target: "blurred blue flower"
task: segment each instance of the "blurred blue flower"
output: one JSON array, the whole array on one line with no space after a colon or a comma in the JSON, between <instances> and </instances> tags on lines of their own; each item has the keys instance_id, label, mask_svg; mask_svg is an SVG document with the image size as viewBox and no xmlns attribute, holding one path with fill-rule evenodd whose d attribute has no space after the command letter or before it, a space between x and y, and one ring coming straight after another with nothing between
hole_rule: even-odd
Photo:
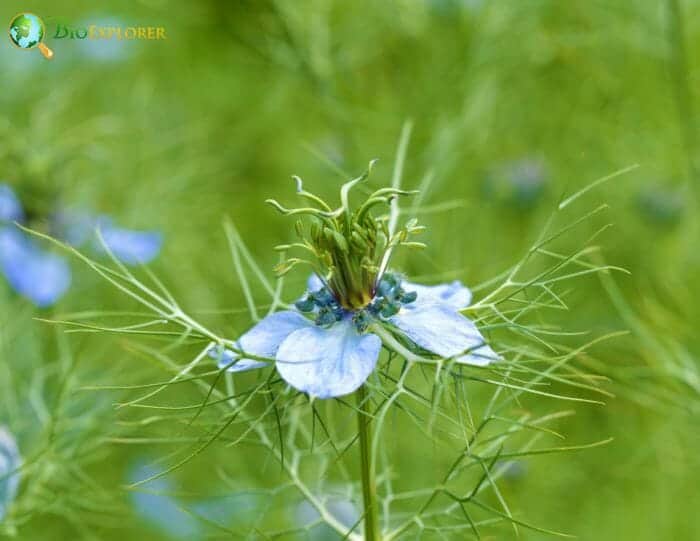
<instances>
[{"instance_id":1,"label":"blurred blue flower","mask_svg":"<svg viewBox=\"0 0 700 541\"><path fill-rule=\"evenodd\" d=\"M170 478L162 477L144 484L136 491L130 492L130 497L136 512L145 521L169 537L179 539L198 539L202 537L200 523L192 516L183 511L179 502L169 494L173 492L174 488ZM139 461L130 468L127 476L129 483L135 483L159 473L157 469L144 461Z\"/></svg>"},{"instance_id":2,"label":"blurred blue flower","mask_svg":"<svg viewBox=\"0 0 700 541\"><path fill-rule=\"evenodd\" d=\"M13 191L9 186L0 183L0 222L6 222L19 221L24 218L23 210L20 202Z\"/></svg>"},{"instance_id":3,"label":"blurred blue flower","mask_svg":"<svg viewBox=\"0 0 700 541\"><path fill-rule=\"evenodd\" d=\"M46 307L52 305L60 298L70 285L71 277L70 270L65 259L55 254L43 251L34 240L30 238L17 228L11 227L0 228L0 269L13 289L18 293L28 298L39 307Z\"/></svg>"},{"instance_id":4,"label":"blurred blue flower","mask_svg":"<svg viewBox=\"0 0 700 541\"><path fill-rule=\"evenodd\" d=\"M490 171L486 176L484 184L484 194L493 200L521 210L528 210L534 207L544 195L548 182L549 175L545 163L535 158L525 158L498 166Z\"/></svg>"},{"instance_id":5,"label":"blurred blue flower","mask_svg":"<svg viewBox=\"0 0 700 541\"><path fill-rule=\"evenodd\" d=\"M436 286L426 286L402 281L396 274L385 273L377 286L375 297L369 305L361 310L351 311L342 308L329 290L317 276L311 276L305 296L296 303L297 310L277 312L265 318L238 339L235 346L242 354L216 346L208 354L218 361L218 366L234 373L267 366L266 359L275 359L276 368L284 380L297 389L317 398L329 398L349 394L361 386L375 368L382 344L378 336L367 331L371 324L376 323L408 340L418 348L443 358L454 358L457 363L484 366L500 358L487 344L473 322L459 312L471 303L471 292L458 281ZM313 321L301 313L313 316Z\"/></svg>"},{"instance_id":6,"label":"blurred blue flower","mask_svg":"<svg viewBox=\"0 0 700 541\"><path fill-rule=\"evenodd\" d=\"M333 529L321 521L321 517L316 508L305 499L296 507L296 521L304 528L308 528L308 533L307 538L311 541L324 541L337 540L339 536ZM338 495L319 495L319 499L323 500L325 505L335 518L348 529L358 524L361 518L361 513L357 505L352 501L346 497Z\"/></svg>"},{"instance_id":7,"label":"blurred blue flower","mask_svg":"<svg viewBox=\"0 0 700 541\"><path fill-rule=\"evenodd\" d=\"M20 479L20 474L19 469L22 462L17 444L12 434L4 427L0 425L0 521L1 523L9 507L15 498L19 487Z\"/></svg>"},{"instance_id":8,"label":"blurred blue flower","mask_svg":"<svg viewBox=\"0 0 700 541\"><path fill-rule=\"evenodd\" d=\"M255 522L262 503L262 496L247 492L238 492L222 496L211 497L201 501L194 502L191 506L193 513L211 523L217 524L223 527L233 524L239 527L244 524L250 525Z\"/></svg>"},{"instance_id":9,"label":"blurred blue flower","mask_svg":"<svg viewBox=\"0 0 700 541\"><path fill-rule=\"evenodd\" d=\"M108 218L102 217L97 221L104 245L98 244L99 250L105 250L105 246L118 259L127 265L136 265L148 262L156 257L162 247L162 233L153 231L137 231L116 227Z\"/></svg>"},{"instance_id":10,"label":"blurred blue flower","mask_svg":"<svg viewBox=\"0 0 700 541\"><path fill-rule=\"evenodd\" d=\"M185 539L192 540L205 538L207 523L215 523L223 527L233 524L239 525L253 523L256 517L255 512L260 508L260 498L253 493L241 492L187 503L179 500L174 494L178 488L171 477L165 476L153 480L140 486L139 489L130 493L130 498L137 514L146 522L166 536L176 539ZM134 462L129 468L127 474L127 481L132 484L151 477L159 473L158 469L142 458Z\"/></svg>"},{"instance_id":11,"label":"blurred blue flower","mask_svg":"<svg viewBox=\"0 0 700 541\"><path fill-rule=\"evenodd\" d=\"M503 463L501 467L503 472L503 477L508 480L514 482L521 480L527 473L527 465L524 461L520 460L511 460Z\"/></svg>"},{"instance_id":12,"label":"blurred blue flower","mask_svg":"<svg viewBox=\"0 0 700 541\"><path fill-rule=\"evenodd\" d=\"M67 290L71 281L71 273L66 259L42 248L36 240L15 226L14 222L25 222L25 214L20 201L9 185L0 183L0 270L15 291L31 300L37 306L46 307L55 303ZM159 253L162 243L162 233L134 231L117 227L107 216L95 216L82 212L62 210L48 217L50 234L78 248L91 240L94 249L103 253L106 247L123 263L131 265L148 263ZM100 231L104 246L94 232Z\"/></svg>"},{"instance_id":13,"label":"blurred blue flower","mask_svg":"<svg viewBox=\"0 0 700 541\"><path fill-rule=\"evenodd\" d=\"M642 215L648 222L658 226L670 228L681 222L685 209L686 194L681 190L673 187L648 186L640 191L638 198L638 207Z\"/></svg>"}]
</instances>

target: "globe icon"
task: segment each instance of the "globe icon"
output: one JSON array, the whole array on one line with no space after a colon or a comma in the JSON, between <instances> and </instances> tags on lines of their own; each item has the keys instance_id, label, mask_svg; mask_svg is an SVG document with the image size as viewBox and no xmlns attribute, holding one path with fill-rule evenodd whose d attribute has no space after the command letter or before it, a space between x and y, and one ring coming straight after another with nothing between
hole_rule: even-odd
<instances>
[{"instance_id":1,"label":"globe icon","mask_svg":"<svg viewBox=\"0 0 700 541\"><path fill-rule=\"evenodd\" d=\"M45 29L43 21L37 16L31 13L21 13L14 17L10 23L9 32L11 41L18 47L22 49L30 49L38 46L42 54L49 60L53 55L53 52L41 42L45 33Z\"/></svg>"}]
</instances>

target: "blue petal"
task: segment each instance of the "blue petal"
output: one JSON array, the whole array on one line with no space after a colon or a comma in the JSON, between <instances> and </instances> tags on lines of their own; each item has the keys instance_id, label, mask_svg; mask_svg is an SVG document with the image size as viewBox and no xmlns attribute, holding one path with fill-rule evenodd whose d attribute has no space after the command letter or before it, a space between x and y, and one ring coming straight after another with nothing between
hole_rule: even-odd
<instances>
[{"instance_id":1,"label":"blue petal","mask_svg":"<svg viewBox=\"0 0 700 541\"><path fill-rule=\"evenodd\" d=\"M225 369L230 372L241 372L253 369L265 367L269 363L250 359L241 359L237 354L230 350L226 349L221 346L216 346L211 348L208 352L209 357L217 361L217 365L219 369ZM236 346L240 348L239 344Z\"/></svg>"},{"instance_id":2,"label":"blue petal","mask_svg":"<svg viewBox=\"0 0 700 541\"><path fill-rule=\"evenodd\" d=\"M9 222L20 221L24 218L24 214L21 203L10 186L6 184L0 183L0 222L4 221Z\"/></svg>"},{"instance_id":3,"label":"blue petal","mask_svg":"<svg viewBox=\"0 0 700 541\"><path fill-rule=\"evenodd\" d=\"M8 508L15 498L19 487L20 479L20 474L19 469L22 463L21 457L15 440L11 433L4 427L0 426L0 522L1 522Z\"/></svg>"},{"instance_id":4,"label":"blue petal","mask_svg":"<svg viewBox=\"0 0 700 541\"><path fill-rule=\"evenodd\" d=\"M381 340L375 335L358 333L349 317L328 328L313 325L293 332L280 346L277 355L277 369L281 376L292 386L315 397L326 398L341 396L351 393L361 386L375 367L381 347Z\"/></svg>"},{"instance_id":5,"label":"blue petal","mask_svg":"<svg viewBox=\"0 0 700 541\"><path fill-rule=\"evenodd\" d=\"M261 357L274 358L282 342L294 331L308 327L313 326L312 322L297 312L291 311L284 311L275 313L265 318L244 334L238 341L243 351Z\"/></svg>"},{"instance_id":6,"label":"blue petal","mask_svg":"<svg viewBox=\"0 0 700 541\"><path fill-rule=\"evenodd\" d=\"M102 225L101 234L105 244L118 260L129 265L143 264L147 263L157 256L162 246L163 238L161 232L149 231L138 231L120 228L110 225Z\"/></svg>"},{"instance_id":7,"label":"blue petal","mask_svg":"<svg viewBox=\"0 0 700 541\"><path fill-rule=\"evenodd\" d=\"M51 222L51 234L55 237L75 247L80 247L92 237L94 236L95 231L99 224L98 220L92 215L83 211L75 210L65 209L53 214Z\"/></svg>"},{"instance_id":8,"label":"blue petal","mask_svg":"<svg viewBox=\"0 0 700 541\"><path fill-rule=\"evenodd\" d=\"M324 287L324 284L317 274L313 272L309 277L307 281L307 290L310 292L318 291L320 289Z\"/></svg>"},{"instance_id":9,"label":"blue petal","mask_svg":"<svg viewBox=\"0 0 700 541\"><path fill-rule=\"evenodd\" d=\"M274 359L281 343L293 332L313 325L313 323L297 312L291 311L284 311L275 313L265 318L240 337L236 344L238 348L247 353L264 358ZM228 366L239 356L228 349L221 354L220 350L213 348L208 354L218 360L219 369ZM228 367L229 371L236 372L266 366L265 362L248 359L243 359Z\"/></svg>"},{"instance_id":10,"label":"blue petal","mask_svg":"<svg viewBox=\"0 0 700 541\"><path fill-rule=\"evenodd\" d=\"M396 316L391 317L389 321L401 330L413 342L422 348L444 358L457 357L456 362L481 366L485 366L499 359L498 355L485 343L485 339L478 330L474 323L447 305L434 304L411 310L402 309Z\"/></svg>"},{"instance_id":11,"label":"blue petal","mask_svg":"<svg viewBox=\"0 0 700 541\"><path fill-rule=\"evenodd\" d=\"M44 252L31 240L14 227L8 227L0 230L0 268L5 275L12 288L20 294L28 298L41 308L54 304L65 292L70 284L71 278L70 269L67 263L63 258L49 252Z\"/></svg>"},{"instance_id":12,"label":"blue petal","mask_svg":"<svg viewBox=\"0 0 700 541\"><path fill-rule=\"evenodd\" d=\"M421 307L421 305L438 303L447 305L457 310L463 309L470 305L472 298L472 294L470 290L459 281L433 286L428 286L404 281L402 284L403 289L408 292L416 292L418 296L415 302L407 305L407 308Z\"/></svg>"}]
</instances>

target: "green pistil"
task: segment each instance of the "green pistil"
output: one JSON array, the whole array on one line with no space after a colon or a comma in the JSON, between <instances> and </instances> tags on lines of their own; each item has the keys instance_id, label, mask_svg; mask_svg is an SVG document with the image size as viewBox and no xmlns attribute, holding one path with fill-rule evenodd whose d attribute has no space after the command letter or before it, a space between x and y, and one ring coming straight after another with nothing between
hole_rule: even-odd
<instances>
[{"instance_id":1,"label":"green pistil","mask_svg":"<svg viewBox=\"0 0 700 541\"><path fill-rule=\"evenodd\" d=\"M350 190L368 177L374 164L374 160L363 175L342 185L340 192L341 207L334 209L319 197L304 190L300 177L294 177L298 195L311 205L297 208L286 208L273 199L267 201L285 215L306 217L306 222L301 219L295 224L295 230L302 241L278 247L282 251L299 248L312 255L310 259L288 258L277 268L279 274L284 274L300 263L310 265L317 275L322 278L340 307L349 311L358 311L368 306L375 299L377 285L381 278L380 271L386 253L398 245L421 247L419 243L409 242L408 237L423 230L412 219L406 226L392 235L388 229L386 216L374 217L371 212L378 206L388 206L395 197L416 193L390 188L383 188L374 192L353 211L350 202Z\"/></svg>"}]
</instances>

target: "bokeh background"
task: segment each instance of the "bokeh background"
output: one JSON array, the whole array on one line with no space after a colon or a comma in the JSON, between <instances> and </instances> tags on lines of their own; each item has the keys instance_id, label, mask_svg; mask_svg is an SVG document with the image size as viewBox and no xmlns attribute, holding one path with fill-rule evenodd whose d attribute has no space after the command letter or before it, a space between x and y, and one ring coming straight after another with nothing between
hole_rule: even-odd
<instances>
[{"instance_id":1,"label":"bokeh background","mask_svg":"<svg viewBox=\"0 0 700 541\"><path fill-rule=\"evenodd\" d=\"M163 231L165 246L152 268L181 302L231 336L247 327L246 316L231 312L245 306L222 228L223 217L230 216L261 267L270 273L278 258L271 246L290 239L290 224L262 203L269 197L290 201L295 173L317 192L332 195L342 181L361 172L370 158L379 158L376 182L388 182L401 128L408 119L414 124L404 173L406 186L418 186L428 173L434 179L424 196L427 251L402 263L409 275L458 278L469 284L483 283L518 260L536 237L562 196L623 168L639 166L589 191L582 199L591 208L604 203L609 207L582 231L563 240L572 250L601 226L612 224L596 241L605 262L627 268L632 274L579 279L558 322L567 329L601 334L628 328L630 334L595 348L595 370L609 378L606 388L616 395L603 406L580 406L563 428L576 442L615 438L607 446L577 453L537 457L520 466L504 487L513 510L532 523L595 540L693 539L698 536L700 377L700 261L697 204L700 194L697 157L699 6L686 0L600 2L437 0L259 2L251 1L19 2L11 0L0 5L0 22L22 11L34 11L48 23L46 43L56 51L52 62L0 39L0 179L43 204L57 201L111 215L125 226ZM191 518L170 504L122 489L124 484L148 475L151 462L168 453L156 441L121 438L138 421L114 407L119 393L80 390L90 384L125 385L163 380L164 374L119 336L66 334L63 328L37 321L90 310L126 310L134 304L74 259L72 288L55 307L39 311L0 280L0 421L14 432L28 467L6 531L23 539L195 539ZM234 493L215 520L233 527L255 520L256 494L236 492L265 481L255 453L223 448L207 451L153 490L172 490L187 501ZM101 43L52 38L58 20L77 27L91 23L166 27L167 40ZM230 461L237 476L224 482L211 471L215 461ZM493 539L513 538L512 528L490 530ZM138 510L161 505L159 523ZM524 539L546 539L546 534L521 530ZM279 529L293 520L280 509ZM418 457L404 471L424 468Z\"/></svg>"}]
</instances>

